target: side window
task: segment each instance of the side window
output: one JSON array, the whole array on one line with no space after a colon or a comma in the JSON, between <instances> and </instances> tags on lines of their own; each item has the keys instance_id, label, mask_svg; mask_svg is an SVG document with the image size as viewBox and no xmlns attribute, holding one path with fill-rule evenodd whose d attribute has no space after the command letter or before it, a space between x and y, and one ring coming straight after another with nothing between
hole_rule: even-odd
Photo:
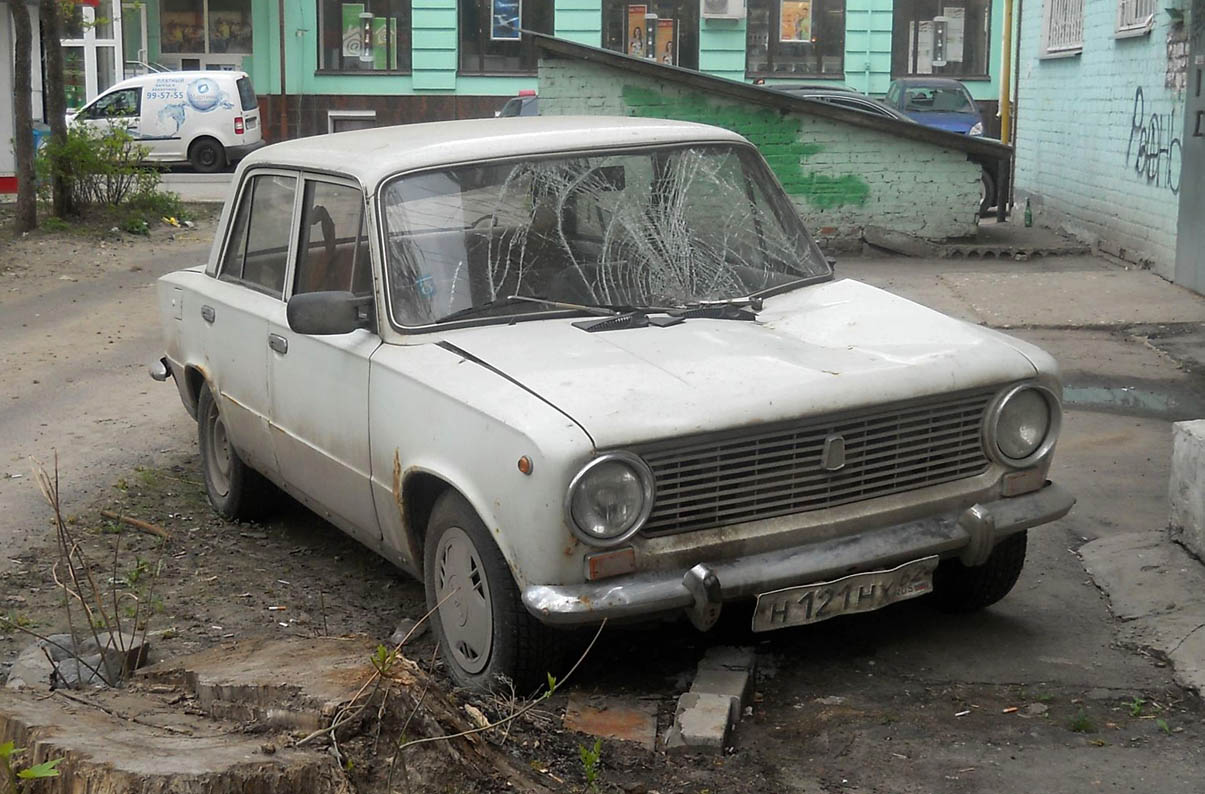
<instances>
[{"instance_id":1,"label":"side window","mask_svg":"<svg viewBox=\"0 0 1205 794\"><path fill-rule=\"evenodd\" d=\"M253 177L243 193L236 216L232 221L230 237L219 274L223 278L240 281L259 290L278 297L282 295L286 268L297 178L278 175L259 175Z\"/></svg>"},{"instance_id":2,"label":"side window","mask_svg":"<svg viewBox=\"0 0 1205 794\"><path fill-rule=\"evenodd\" d=\"M141 89L136 88L114 92L102 97L95 102L88 110L86 114L88 118L98 119L136 117L139 113L139 102Z\"/></svg>"},{"instance_id":3,"label":"side window","mask_svg":"<svg viewBox=\"0 0 1205 794\"><path fill-rule=\"evenodd\" d=\"M303 198L294 294L326 290L350 291L360 296L370 295L372 290L370 250L365 230L362 193L359 188L318 181L307 181Z\"/></svg>"}]
</instances>

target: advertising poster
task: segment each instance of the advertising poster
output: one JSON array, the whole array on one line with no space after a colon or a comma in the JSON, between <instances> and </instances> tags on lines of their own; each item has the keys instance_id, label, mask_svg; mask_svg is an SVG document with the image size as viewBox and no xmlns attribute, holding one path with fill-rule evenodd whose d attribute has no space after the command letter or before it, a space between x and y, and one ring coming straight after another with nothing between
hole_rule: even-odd
<instances>
[{"instance_id":1,"label":"advertising poster","mask_svg":"<svg viewBox=\"0 0 1205 794\"><path fill-rule=\"evenodd\" d=\"M520 34L521 0L491 0L492 11L491 26L491 40L519 40Z\"/></svg>"},{"instance_id":2,"label":"advertising poster","mask_svg":"<svg viewBox=\"0 0 1205 794\"><path fill-rule=\"evenodd\" d=\"M656 58L661 64L674 65L677 61L676 52L675 19L657 19Z\"/></svg>"},{"instance_id":3,"label":"advertising poster","mask_svg":"<svg viewBox=\"0 0 1205 794\"><path fill-rule=\"evenodd\" d=\"M645 38L645 19L648 9L647 5L628 5L628 16L626 36L627 40L627 54L637 57L645 57L646 53Z\"/></svg>"},{"instance_id":4,"label":"advertising poster","mask_svg":"<svg viewBox=\"0 0 1205 794\"><path fill-rule=\"evenodd\" d=\"M962 63L964 57L965 26L966 12L965 7L944 7L941 15L947 18L946 31L946 61Z\"/></svg>"},{"instance_id":5,"label":"advertising poster","mask_svg":"<svg viewBox=\"0 0 1205 794\"><path fill-rule=\"evenodd\" d=\"M390 55L394 52L389 46L390 42L390 33L394 20L376 16L372 21L373 65L373 70L385 70L389 68Z\"/></svg>"},{"instance_id":6,"label":"advertising poster","mask_svg":"<svg viewBox=\"0 0 1205 794\"><path fill-rule=\"evenodd\" d=\"M812 0L782 0L780 7L780 42L810 42L812 35Z\"/></svg>"},{"instance_id":7,"label":"advertising poster","mask_svg":"<svg viewBox=\"0 0 1205 794\"><path fill-rule=\"evenodd\" d=\"M344 57L358 58L361 52L363 41L360 15L366 10L363 3L343 3L342 8L342 53Z\"/></svg>"}]
</instances>

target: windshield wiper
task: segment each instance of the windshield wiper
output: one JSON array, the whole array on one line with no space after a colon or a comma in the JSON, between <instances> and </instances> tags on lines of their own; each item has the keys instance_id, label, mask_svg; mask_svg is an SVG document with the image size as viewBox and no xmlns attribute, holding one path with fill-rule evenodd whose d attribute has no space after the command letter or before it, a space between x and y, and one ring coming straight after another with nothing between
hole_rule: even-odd
<instances>
[{"instance_id":1,"label":"windshield wiper","mask_svg":"<svg viewBox=\"0 0 1205 794\"><path fill-rule=\"evenodd\" d=\"M437 320L436 323L445 323L483 313L505 306L517 303L533 303L550 306L556 308L570 309L610 316L613 312L601 307L592 307L559 302L534 296L516 295L498 297L485 303L474 305L453 312Z\"/></svg>"}]
</instances>

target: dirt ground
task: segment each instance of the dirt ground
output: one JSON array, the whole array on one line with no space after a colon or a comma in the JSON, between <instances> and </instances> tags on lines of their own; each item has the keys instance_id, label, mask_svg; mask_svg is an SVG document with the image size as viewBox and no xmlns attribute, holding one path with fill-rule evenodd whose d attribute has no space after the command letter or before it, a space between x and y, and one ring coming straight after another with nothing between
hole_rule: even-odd
<instances>
[{"instance_id":1,"label":"dirt ground","mask_svg":"<svg viewBox=\"0 0 1205 794\"><path fill-rule=\"evenodd\" d=\"M753 646L760 661L753 706L740 724L733 748L721 754L676 755L609 740L602 743L597 791L651 794L772 794L1151 791L1192 794L1205 773L1205 713L1198 699L1174 686L1163 663L1111 644L1111 617L1072 553L1086 527L1069 524L1050 529L1031 545L1031 565L1014 595L985 615L956 619L940 615L922 601L770 636L749 633L747 610L729 609L715 631L703 636L681 623L606 630L570 683L515 725L499 748L551 791L586 791L581 749L594 740L563 729L561 721L569 694L634 696L655 702L663 731L705 648L721 644ZM421 586L288 499L264 524L230 524L217 517L205 499L192 425L171 387L148 382L131 339L154 320L146 306L155 270L187 265L209 240L216 208L196 209L197 229L158 226L147 239L95 226L0 243L0 311L23 312L21 326L42 340L36 347L14 335L0 357L6 371L0 392L0 436L18 404L31 403L31 417L56 405L51 391L66 391L82 421L56 420L73 435L59 437L61 486L68 529L118 594L117 611L126 621L148 614L158 658L179 655L245 637L361 635L385 642L401 617L418 618L424 611ZM47 507L13 498L0 527L18 527L0 560L0 614L30 632L65 631L61 592L54 580L58 555ZM125 290L80 354L56 336L62 331L27 302L34 295L64 295L90 281ZM346 773L356 791L382 793L389 755L367 733L344 743L352 761ZM95 357L130 344L122 380L67 385L59 362L72 356ZM0 462L0 477L29 476L28 449L46 454L54 427L43 427ZM1115 420L1082 413L1069 424L1083 439L1114 438ZM20 630L0 628L0 676L31 639ZM150 522L171 534L169 542L100 516L102 509ZM429 668L433 643L429 633L404 649L408 657ZM503 716L514 704L474 699L488 717ZM440 791L487 791L462 783L451 769ZM121 403L153 416L123 424ZM76 298L60 296L54 306L71 306Z\"/></svg>"}]
</instances>

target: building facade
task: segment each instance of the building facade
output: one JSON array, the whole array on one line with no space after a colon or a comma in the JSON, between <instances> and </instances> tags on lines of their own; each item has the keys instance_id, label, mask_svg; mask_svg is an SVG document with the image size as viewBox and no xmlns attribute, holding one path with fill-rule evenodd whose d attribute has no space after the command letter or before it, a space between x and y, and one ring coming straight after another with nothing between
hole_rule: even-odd
<instances>
[{"instance_id":1,"label":"building facade","mask_svg":"<svg viewBox=\"0 0 1205 794\"><path fill-rule=\"evenodd\" d=\"M1202 26L1201 0L1196 0L1196 15L1191 0L1043 0L1025 6L1019 46L1020 73L1016 141L1016 191L1021 200L1029 198L1038 222L1065 229L1126 260L1148 266L1166 278L1175 280L1178 227L1200 227L1202 206L1185 206L1189 196L1200 194L1201 160L1190 166L1190 157L1201 147L1201 68L1205 63L1205 49L1192 43L1192 28ZM1199 254L1205 240L1193 246Z\"/></svg>"},{"instance_id":2,"label":"building facade","mask_svg":"<svg viewBox=\"0 0 1205 794\"><path fill-rule=\"evenodd\" d=\"M265 97L269 136L283 119L291 136L380 123L490 115L505 97L536 88L536 59L531 45L520 37L520 29L533 30L738 80L776 82L834 80L871 94L884 94L893 75L938 74L964 80L992 117L999 89L1001 0L642 0L289 0L87 0L78 7L67 44L69 107L91 98L142 62L178 69L241 69L249 72L260 96ZM286 106L283 114L278 104L283 77Z\"/></svg>"}]
</instances>

